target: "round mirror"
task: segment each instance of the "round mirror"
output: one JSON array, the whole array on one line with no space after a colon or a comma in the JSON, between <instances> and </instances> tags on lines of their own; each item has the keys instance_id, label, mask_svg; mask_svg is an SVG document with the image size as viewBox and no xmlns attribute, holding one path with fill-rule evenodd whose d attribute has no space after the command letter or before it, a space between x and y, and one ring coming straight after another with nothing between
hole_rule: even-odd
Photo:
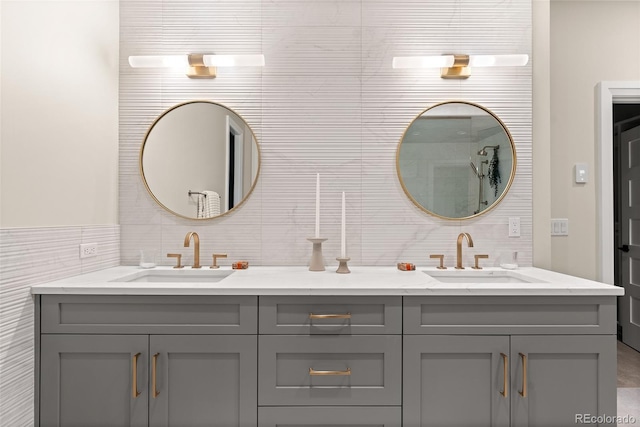
<instances>
[{"instance_id":1,"label":"round mirror","mask_svg":"<svg viewBox=\"0 0 640 427\"><path fill-rule=\"evenodd\" d=\"M247 123L238 114L226 107L209 101L193 101L174 106L158 117L147 132L140 153L140 170L144 184L151 195L163 208L176 215L191 219L207 219L222 215L236 208L246 200L256 183L260 165L260 153L255 135Z\"/></svg>"},{"instance_id":2,"label":"round mirror","mask_svg":"<svg viewBox=\"0 0 640 427\"><path fill-rule=\"evenodd\" d=\"M446 219L467 219L484 213L497 205L506 194L512 182L516 168L516 157L515 148L511 135L500 119L487 109L469 102L456 101L438 104L424 111L414 119L405 131L397 149L396 166L401 185L409 198L421 209L435 216Z\"/></svg>"}]
</instances>

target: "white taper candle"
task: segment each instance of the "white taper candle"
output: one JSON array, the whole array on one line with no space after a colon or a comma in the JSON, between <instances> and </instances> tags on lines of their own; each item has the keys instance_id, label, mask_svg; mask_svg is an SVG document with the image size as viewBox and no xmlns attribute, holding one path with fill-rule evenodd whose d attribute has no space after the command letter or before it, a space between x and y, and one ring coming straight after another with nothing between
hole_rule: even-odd
<instances>
[{"instance_id":1,"label":"white taper candle","mask_svg":"<svg viewBox=\"0 0 640 427\"><path fill-rule=\"evenodd\" d=\"M316 202L315 223L315 237L318 238L320 237L320 175L318 172L317 176L316 185Z\"/></svg>"},{"instance_id":2,"label":"white taper candle","mask_svg":"<svg viewBox=\"0 0 640 427\"><path fill-rule=\"evenodd\" d=\"M341 258L346 258L346 218L345 197L345 193L343 190L342 195L342 202L341 225Z\"/></svg>"}]
</instances>

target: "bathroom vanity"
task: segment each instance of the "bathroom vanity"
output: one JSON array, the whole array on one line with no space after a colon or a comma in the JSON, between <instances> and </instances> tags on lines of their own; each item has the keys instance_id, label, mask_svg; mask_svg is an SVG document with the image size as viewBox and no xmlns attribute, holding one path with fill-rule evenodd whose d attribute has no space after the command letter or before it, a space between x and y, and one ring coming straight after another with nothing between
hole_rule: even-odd
<instances>
[{"instance_id":1,"label":"bathroom vanity","mask_svg":"<svg viewBox=\"0 0 640 427\"><path fill-rule=\"evenodd\" d=\"M574 426L577 414L616 416L616 298L624 291L620 288L534 268L523 268L511 273L498 269L439 272L429 268L405 273L394 268L352 267L352 274L341 275L331 271L310 273L305 267L252 267L248 270L172 271L169 267L143 271L136 267L118 267L31 288L36 301L36 421L41 426L275 426L279 425L438 426Z\"/></svg>"}]
</instances>

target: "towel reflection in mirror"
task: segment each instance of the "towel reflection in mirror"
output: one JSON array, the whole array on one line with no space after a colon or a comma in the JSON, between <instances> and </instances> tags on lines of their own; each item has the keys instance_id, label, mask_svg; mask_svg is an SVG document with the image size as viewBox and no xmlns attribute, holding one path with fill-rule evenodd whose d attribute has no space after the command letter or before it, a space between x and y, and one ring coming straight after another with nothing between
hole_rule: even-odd
<instances>
[{"instance_id":1,"label":"towel reflection in mirror","mask_svg":"<svg viewBox=\"0 0 640 427\"><path fill-rule=\"evenodd\" d=\"M144 185L154 200L162 207L171 213L187 219L208 219L224 215L242 205L255 187L260 167L260 152L254 132L240 115L225 106L209 101L189 101L172 107L159 116L150 127L141 147L139 166Z\"/></svg>"},{"instance_id":2,"label":"towel reflection in mirror","mask_svg":"<svg viewBox=\"0 0 640 427\"><path fill-rule=\"evenodd\" d=\"M197 197L197 218L201 219L208 218L220 215L220 196L216 191L205 190L194 195Z\"/></svg>"}]
</instances>

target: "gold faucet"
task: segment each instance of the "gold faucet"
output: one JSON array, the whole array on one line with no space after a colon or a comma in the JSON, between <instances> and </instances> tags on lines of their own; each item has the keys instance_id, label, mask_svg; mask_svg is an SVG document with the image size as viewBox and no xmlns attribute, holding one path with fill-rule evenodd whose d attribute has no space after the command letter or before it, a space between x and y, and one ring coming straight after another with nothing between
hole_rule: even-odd
<instances>
[{"instance_id":1,"label":"gold faucet","mask_svg":"<svg viewBox=\"0 0 640 427\"><path fill-rule=\"evenodd\" d=\"M201 268L199 257L200 251L200 244L199 237L197 233L192 231L187 233L185 237L184 243L184 247L190 247L190 240L193 235L194 242L194 263L192 268L196 269Z\"/></svg>"},{"instance_id":2,"label":"gold faucet","mask_svg":"<svg viewBox=\"0 0 640 427\"><path fill-rule=\"evenodd\" d=\"M472 247L474 246L472 238L469 233L463 232L465 233L460 233L457 239L457 248L456 269L465 269L462 265L462 243L465 237L467 238L468 246L468 247Z\"/></svg>"}]
</instances>

